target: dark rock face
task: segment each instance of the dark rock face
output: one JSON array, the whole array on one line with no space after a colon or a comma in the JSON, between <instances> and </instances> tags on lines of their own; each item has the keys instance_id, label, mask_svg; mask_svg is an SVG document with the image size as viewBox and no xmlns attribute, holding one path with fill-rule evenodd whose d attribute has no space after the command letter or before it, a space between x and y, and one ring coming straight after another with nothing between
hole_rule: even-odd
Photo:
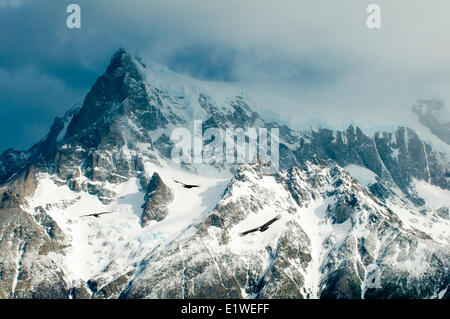
<instances>
[{"instance_id":1,"label":"dark rock face","mask_svg":"<svg viewBox=\"0 0 450 319\"><path fill-rule=\"evenodd\" d=\"M70 297L73 299L91 299L91 293L88 289L87 287L83 286L78 287L78 286L76 287L72 287L70 290Z\"/></svg>"},{"instance_id":2,"label":"dark rock face","mask_svg":"<svg viewBox=\"0 0 450 319\"><path fill-rule=\"evenodd\" d=\"M27 196L34 194L37 186L37 179L35 166L31 165L28 169L24 171L14 179L14 182L7 184L4 191L0 193L0 209L7 208L16 208L20 206L22 200Z\"/></svg>"},{"instance_id":3,"label":"dark rock face","mask_svg":"<svg viewBox=\"0 0 450 319\"><path fill-rule=\"evenodd\" d=\"M329 205L327 209L328 215L333 221L335 223L340 224L344 222L349 218L351 218L354 214L359 205L358 204L358 200L354 193L346 194L338 199L333 205Z\"/></svg>"},{"instance_id":4,"label":"dark rock face","mask_svg":"<svg viewBox=\"0 0 450 319\"><path fill-rule=\"evenodd\" d=\"M321 298L326 299L361 299L361 285L362 281L358 276L355 269L350 265L346 267L344 265L342 268L337 270L330 274L324 286L325 288L321 294Z\"/></svg>"},{"instance_id":5,"label":"dark rock face","mask_svg":"<svg viewBox=\"0 0 450 319\"><path fill-rule=\"evenodd\" d=\"M57 258L54 254L64 254L64 242L58 241L48 235L43 227L37 224L29 214L17 208L15 209L0 209L0 294L0 298L68 298L69 290L64 278L64 270L60 268ZM34 276L39 273L41 276Z\"/></svg>"},{"instance_id":6,"label":"dark rock face","mask_svg":"<svg viewBox=\"0 0 450 319\"><path fill-rule=\"evenodd\" d=\"M442 154L432 151L430 146L419 139L417 135L413 130L401 127L394 133L388 134L384 133L382 136L376 139L377 147L381 150L380 155L383 163L398 186L406 192L411 178L415 178L420 180L424 180L445 189L450 187L447 175L449 169L448 162ZM398 155L392 156L395 151Z\"/></svg>"},{"instance_id":7,"label":"dark rock face","mask_svg":"<svg viewBox=\"0 0 450 319\"><path fill-rule=\"evenodd\" d=\"M117 130L117 121L120 115L134 115L135 113L140 113L137 118L147 129L155 129L159 122L163 124L167 122L158 109L154 106L150 105L148 96L143 81L143 77L131 57L123 50L119 50L113 57L104 75L99 78L87 96L79 113L75 115L69 126L65 137L65 141L72 142L77 141L87 148L106 146L111 143L116 146L125 143L121 138L121 134Z\"/></svg>"},{"instance_id":8,"label":"dark rock face","mask_svg":"<svg viewBox=\"0 0 450 319\"><path fill-rule=\"evenodd\" d=\"M128 282L129 282L131 278L135 271L131 271L126 274L120 276L107 284L103 287L95 291L95 292L93 296L95 299L105 299L118 298Z\"/></svg>"},{"instance_id":9,"label":"dark rock face","mask_svg":"<svg viewBox=\"0 0 450 319\"><path fill-rule=\"evenodd\" d=\"M40 207L35 208L36 215L34 217L36 223L40 225L45 231L50 238L59 241L64 241L64 235L62 231L57 224L54 219L50 217L42 206L38 206Z\"/></svg>"},{"instance_id":10,"label":"dark rock face","mask_svg":"<svg viewBox=\"0 0 450 319\"><path fill-rule=\"evenodd\" d=\"M28 153L23 151L16 151L12 149L7 149L0 157L0 182L4 182L15 172L16 172L25 166L28 161Z\"/></svg>"},{"instance_id":11,"label":"dark rock face","mask_svg":"<svg viewBox=\"0 0 450 319\"><path fill-rule=\"evenodd\" d=\"M158 173L154 173L146 188L145 197L145 202L143 206L143 212L141 218L141 226L144 227L152 220L160 221L164 219L167 215L168 211L167 207L173 199L173 194L170 189L166 186L160 177Z\"/></svg>"}]
</instances>

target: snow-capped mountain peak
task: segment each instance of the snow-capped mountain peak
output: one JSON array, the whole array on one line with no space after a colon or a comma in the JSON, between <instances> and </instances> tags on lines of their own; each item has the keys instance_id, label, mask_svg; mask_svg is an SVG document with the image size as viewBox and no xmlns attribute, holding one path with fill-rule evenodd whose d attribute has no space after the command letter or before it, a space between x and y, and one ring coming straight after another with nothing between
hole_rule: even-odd
<instances>
[{"instance_id":1,"label":"snow-capped mountain peak","mask_svg":"<svg viewBox=\"0 0 450 319\"><path fill-rule=\"evenodd\" d=\"M223 298L293 298L448 297L449 269L449 164L445 154L435 150L410 128L400 127L395 132L380 132L370 137L354 124L344 131L321 128L301 132L265 119L256 112L250 99L220 83L208 83L177 74L156 64L143 62L120 49L114 55L104 75L99 77L81 106L75 107L55 123L47 136L27 152L7 151L0 158L0 248L4 278L0 286L0 297L115 298L182 298L186 297ZM210 128L279 129L279 170L275 171L259 158L249 163L177 163L171 160L175 142L170 138L174 129L185 128L192 131L196 121L202 121L201 133ZM212 159L213 142L208 139L201 141L203 159ZM245 236L240 235L251 229L259 229Z\"/></svg>"}]
</instances>

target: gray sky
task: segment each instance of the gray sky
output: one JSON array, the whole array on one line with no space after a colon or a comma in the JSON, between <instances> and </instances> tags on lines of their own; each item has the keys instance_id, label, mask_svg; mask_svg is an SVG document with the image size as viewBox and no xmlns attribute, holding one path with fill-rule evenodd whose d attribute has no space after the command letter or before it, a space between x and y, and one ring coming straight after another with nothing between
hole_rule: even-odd
<instances>
[{"instance_id":1,"label":"gray sky","mask_svg":"<svg viewBox=\"0 0 450 319\"><path fill-rule=\"evenodd\" d=\"M60 116L73 104L81 102L97 77L102 74L113 52L119 47L166 65L175 71L208 80L231 82L259 96L261 112L268 114L274 113L300 127L317 115L317 122L338 126L354 119L380 128L389 127L387 122L400 123L409 116L412 103L419 98L439 98L447 104L450 98L450 0L404 0L388 1L342 0L276 1L254 0L157 0L80 0L64 1L42 0L0 0L0 113L0 152L9 147L26 149L46 134L55 116ZM80 4L82 11L82 29L69 31L66 26L66 6L71 3ZM382 27L379 31L366 28L366 6L374 2L381 6ZM328 114L328 120L318 119Z\"/></svg>"}]
</instances>

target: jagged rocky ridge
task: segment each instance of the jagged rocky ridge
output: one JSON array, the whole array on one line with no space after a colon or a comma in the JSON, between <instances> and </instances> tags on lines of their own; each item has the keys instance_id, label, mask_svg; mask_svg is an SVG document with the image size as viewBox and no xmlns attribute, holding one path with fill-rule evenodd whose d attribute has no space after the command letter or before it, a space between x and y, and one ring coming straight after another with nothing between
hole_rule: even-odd
<instances>
[{"instance_id":1,"label":"jagged rocky ridge","mask_svg":"<svg viewBox=\"0 0 450 319\"><path fill-rule=\"evenodd\" d=\"M222 199L204 221L193 225L178 239L167 246L159 247L138 266L137 274L118 296L124 298L190 298L194 297L231 298L253 297L262 298L405 298L429 298L446 289L449 283L449 257L445 247L437 244L426 234L414 229L405 229L397 216L336 164L316 161L270 176L264 175L259 165L241 167L229 185ZM248 217L272 216L277 213L283 214L282 222L265 233L242 239L236 233L243 230L242 225Z\"/></svg>"},{"instance_id":2,"label":"jagged rocky ridge","mask_svg":"<svg viewBox=\"0 0 450 319\"><path fill-rule=\"evenodd\" d=\"M437 297L448 296L448 207L430 208L414 189L413 180L421 180L445 190L450 189L448 159L420 139L413 129L401 127L395 132L386 132L368 136L355 125L342 132L322 129L297 132L284 125L266 122L253 111L243 96L238 96L224 104L217 102L205 89L183 83L172 86L172 73L161 79L140 61L120 49L114 56L105 74L99 78L81 106L74 107L61 119L56 119L47 137L26 152L6 151L0 158L0 209L1 223L0 298L43 297L63 298L160 297L235 297L284 298ZM121 205L120 186L137 178L142 194L141 204L133 206L141 227L154 225L170 214L169 206L175 194L158 173L158 166L169 158L173 145L168 136L174 127L191 125L194 119L203 119L204 130L210 127L280 127L280 172L267 177L256 167L224 167L236 173L220 200L177 236L168 236L155 246L133 252L129 264L119 267L112 262L91 276L75 276L65 258L71 254L71 234L59 227L61 213L91 195L103 205ZM258 236L247 239L247 250L238 249L233 233L239 224L271 217L276 210L284 214L275 233L258 246ZM393 202L407 206L412 215L424 214L428 224L437 225L444 229L438 238L404 223L394 210ZM48 178L59 187L67 186L71 199L52 200L34 207L40 183ZM376 174L378 179L365 188L341 169L349 164L361 166ZM314 239L311 227L323 227L328 235ZM235 187L246 189L243 195L232 192ZM257 181L271 179L266 188ZM63 216L70 221L76 216Z\"/></svg>"}]
</instances>

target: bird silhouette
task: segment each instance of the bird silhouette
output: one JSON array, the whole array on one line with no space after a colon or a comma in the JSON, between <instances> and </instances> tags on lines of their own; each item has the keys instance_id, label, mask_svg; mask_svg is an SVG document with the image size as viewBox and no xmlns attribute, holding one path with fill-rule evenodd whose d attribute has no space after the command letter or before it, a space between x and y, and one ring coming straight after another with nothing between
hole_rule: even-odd
<instances>
[{"instance_id":1,"label":"bird silhouette","mask_svg":"<svg viewBox=\"0 0 450 319\"><path fill-rule=\"evenodd\" d=\"M102 215L108 214L112 214L112 212L100 212L102 213L97 213L89 214L81 216L79 217L93 217L98 218Z\"/></svg>"},{"instance_id":2,"label":"bird silhouette","mask_svg":"<svg viewBox=\"0 0 450 319\"><path fill-rule=\"evenodd\" d=\"M190 189L195 188L199 188L200 186L201 185L196 185L186 184L182 182L178 181L174 179L174 183L175 182L179 184L183 185L183 188Z\"/></svg>"},{"instance_id":3,"label":"bird silhouette","mask_svg":"<svg viewBox=\"0 0 450 319\"><path fill-rule=\"evenodd\" d=\"M248 230L248 231L243 232L239 234L241 237L251 233L259 231L262 232L266 231L269 227L273 223L281 218L281 215L277 215L277 216L266 223L256 228Z\"/></svg>"}]
</instances>

